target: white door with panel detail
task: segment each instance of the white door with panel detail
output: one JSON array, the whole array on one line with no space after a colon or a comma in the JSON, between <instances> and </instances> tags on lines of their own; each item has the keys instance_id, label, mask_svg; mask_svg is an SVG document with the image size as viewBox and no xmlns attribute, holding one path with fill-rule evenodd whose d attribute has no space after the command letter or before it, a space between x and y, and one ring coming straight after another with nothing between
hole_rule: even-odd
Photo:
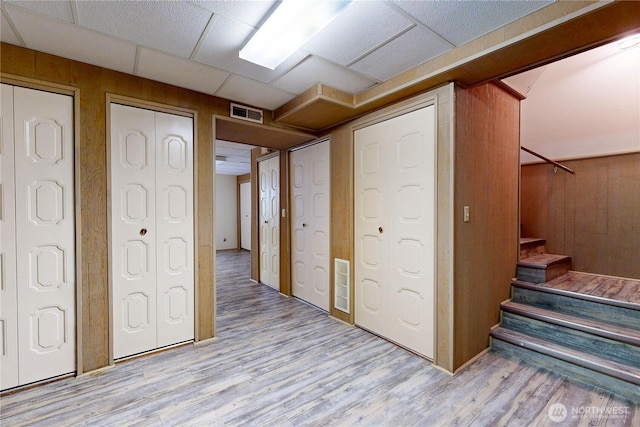
<instances>
[{"instance_id":1,"label":"white door with panel detail","mask_svg":"<svg viewBox=\"0 0 640 427\"><path fill-rule=\"evenodd\" d=\"M290 153L290 173L292 208L291 217L292 247L291 251L292 263L292 291L293 295L328 312L330 303L329 227L330 223L330 141L325 141Z\"/></svg>"},{"instance_id":2,"label":"white door with panel detail","mask_svg":"<svg viewBox=\"0 0 640 427\"><path fill-rule=\"evenodd\" d=\"M260 281L278 290L280 289L279 278L280 259L279 255L280 249L280 177L279 166L280 162L279 155L259 162L258 166L259 184L259 237L260 255L259 259L260 269Z\"/></svg>"},{"instance_id":3,"label":"white door with panel detail","mask_svg":"<svg viewBox=\"0 0 640 427\"><path fill-rule=\"evenodd\" d=\"M120 105L112 103L111 108L111 268L113 307L113 346L115 359L194 339L194 234L193 199L193 122L191 118Z\"/></svg>"},{"instance_id":4,"label":"white door with panel detail","mask_svg":"<svg viewBox=\"0 0 640 427\"><path fill-rule=\"evenodd\" d=\"M2 104L1 116L2 136L0 147L1 189L0 229L1 233L0 259L1 301L0 324L2 350L1 361L1 390L73 372L76 370L76 308L75 257L73 99L68 96L11 86L2 84Z\"/></svg>"},{"instance_id":5,"label":"white door with panel detail","mask_svg":"<svg viewBox=\"0 0 640 427\"><path fill-rule=\"evenodd\" d=\"M355 131L355 285L355 323L432 360L434 353L435 319L434 315L435 249L435 106L429 106Z\"/></svg>"}]
</instances>

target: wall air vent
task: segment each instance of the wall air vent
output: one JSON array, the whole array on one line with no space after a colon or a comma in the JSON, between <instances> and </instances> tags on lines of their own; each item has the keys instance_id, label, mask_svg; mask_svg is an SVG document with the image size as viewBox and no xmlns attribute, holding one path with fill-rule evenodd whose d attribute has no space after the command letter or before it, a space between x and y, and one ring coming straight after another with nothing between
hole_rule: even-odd
<instances>
[{"instance_id":1,"label":"wall air vent","mask_svg":"<svg viewBox=\"0 0 640 427\"><path fill-rule=\"evenodd\" d=\"M350 261L341 259L334 258L334 307L346 313L350 313Z\"/></svg>"},{"instance_id":2,"label":"wall air vent","mask_svg":"<svg viewBox=\"0 0 640 427\"><path fill-rule=\"evenodd\" d=\"M237 104L231 103L230 108L230 115L231 117L254 122L263 124L263 111L258 109L253 108L244 106Z\"/></svg>"}]
</instances>

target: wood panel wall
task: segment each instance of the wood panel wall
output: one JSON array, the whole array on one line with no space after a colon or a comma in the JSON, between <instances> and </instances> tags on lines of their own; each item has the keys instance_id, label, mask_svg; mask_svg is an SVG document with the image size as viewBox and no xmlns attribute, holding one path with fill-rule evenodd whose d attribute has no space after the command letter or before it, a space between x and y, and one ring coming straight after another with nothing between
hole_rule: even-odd
<instances>
[{"instance_id":1,"label":"wood panel wall","mask_svg":"<svg viewBox=\"0 0 640 427\"><path fill-rule=\"evenodd\" d=\"M515 275L518 247L519 121L519 100L496 84L484 84L470 89L456 88L455 119L455 198L454 219L455 235L454 268L454 369L459 368L489 346L488 330L499 321L499 304L510 297L510 279ZM463 206L470 206L470 222L463 222Z\"/></svg>"},{"instance_id":2,"label":"wood panel wall","mask_svg":"<svg viewBox=\"0 0 640 427\"><path fill-rule=\"evenodd\" d=\"M108 93L197 111L195 135L197 139L196 186L198 252L196 292L198 296L196 312L196 340L203 340L214 336L214 243L213 236L214 188L212 130L212 114L228 115L229 101L184 89L8 44L2 43L1 68L4 77L12 76L28 85L30 81L45 82L79 88L79 139L76 143L79 153L78 175L76 179L80 197L80 234L79 238L82 261L78 268L81 300L78 322L82 323L82 333L78 340L80 347L78 373L89 372L109 365L109 308L107 215L108 203L107 186L106 101Z\"/></svg>"},{"instance_id":3,"label":"wood panel wall","mask_svg":"<svg viewBox=\"0 0 640 427\"><path fill-rule=\"evenodd\" d=\"M561 162L576 171L574 176L561 170L554 174L552 166L547 164L523 165L521 171L521 220L523 237L538 237L546 239L546 252L568 255L572 257L572 269L578 271L640 279L640 264L638 256L640 252L640 153L627 154L566 161Z\"/></svg>"}]
</instances>

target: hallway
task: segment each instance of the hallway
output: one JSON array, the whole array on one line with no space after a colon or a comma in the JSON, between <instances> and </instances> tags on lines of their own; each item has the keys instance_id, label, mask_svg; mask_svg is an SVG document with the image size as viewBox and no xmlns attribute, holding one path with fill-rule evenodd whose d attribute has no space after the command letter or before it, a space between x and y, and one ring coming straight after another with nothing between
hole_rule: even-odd
<instances>
[{"instance_id":1,"label":"hallway","mask_svg":"<svg viewBox=\"0 0 640 427\"><path fill-rule=\"evenodd\" d=\"M98 374L66 379L3 397L0 423L4 426L31 425L61 426L76 425L107 426L142 425L235 426L239 425L282 426L322 425L329 426L421 426L458 425L497 426L609 424L614 425L639 425L640 408L600 390L582 385L566 378L490 352L482 356L464 371L453 377L431 366L428 362L369 333L330 318L325 313L294 298L286 298L267 286L248 281L249 252L232 250L217 253L218 339L201 345L189 345L122 363ZM623 418L573 418L572 410L590 407L624 410ZM547 414L553 403L561 403L568 409L567 418L562 424L554 424Z\"/></svg>"}]
</instances>

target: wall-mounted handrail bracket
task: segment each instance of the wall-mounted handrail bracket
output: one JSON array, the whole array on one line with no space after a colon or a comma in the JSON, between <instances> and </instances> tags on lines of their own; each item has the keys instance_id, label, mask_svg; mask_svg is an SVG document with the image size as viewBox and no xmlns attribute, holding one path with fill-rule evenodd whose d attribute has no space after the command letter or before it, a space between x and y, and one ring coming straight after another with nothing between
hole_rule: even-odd
<instances>
[{"instance_id":1,"label":"wall-mounted handrail bracket","mask_svg":"<svg viewBox=\"0 0 640 427\"><path fill-rule=\"evenodd\" d=\"M552 160L538 153L523 146L519 147L524 151L537 157L554 166L554 174L556 174L558 168L562 169L570 173L575 175L575 171L570 168L562 164Z\"/></svg>"}]
</instances>

